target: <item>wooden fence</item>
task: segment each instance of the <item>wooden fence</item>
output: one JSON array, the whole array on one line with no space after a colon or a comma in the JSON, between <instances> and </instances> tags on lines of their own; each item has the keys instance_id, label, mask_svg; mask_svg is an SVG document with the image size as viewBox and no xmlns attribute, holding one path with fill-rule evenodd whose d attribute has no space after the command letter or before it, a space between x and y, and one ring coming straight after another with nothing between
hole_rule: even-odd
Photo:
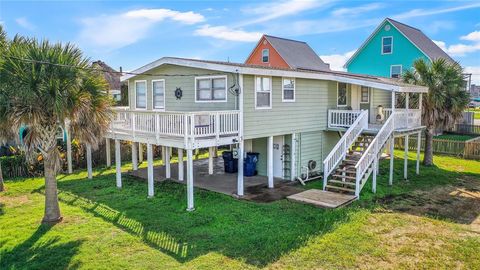
<instances>
[{"instance_id":1,"label":"wooden fence","mask_svg":"<svg viewBox=\"0 0 480 270\"><path fill-rule=\"evenodd\" d=\"M439 139L433 139L433 153L437 154L452 155L469 159L480 159L480 138L476 138L466 141L462 141ZM395 139L395 148L400 149L404 149L405 141L405 137L400 137ZM410 137L409 142L408 149L412 151L416 151L417 145L417 137ZM421 138L421 151L424 151L425 147L425 138Z\"/></svg>"}]
</instances>

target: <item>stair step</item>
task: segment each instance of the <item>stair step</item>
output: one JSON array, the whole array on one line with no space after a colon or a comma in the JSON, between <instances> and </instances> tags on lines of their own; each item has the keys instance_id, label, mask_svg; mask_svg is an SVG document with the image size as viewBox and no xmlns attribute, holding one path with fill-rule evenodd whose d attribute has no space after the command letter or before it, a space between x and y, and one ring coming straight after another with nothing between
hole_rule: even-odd
<instances>
[{"instance_id":1,"label":"stair step","mask_svg":"<svg viewBox=\"0 0 480 270\"><path fill-rule=\"evenodd\" d=\"M340 190L338 191L353 192L354 194L355 190L355 189L341 187L329 185L326 185L326 188L329 189Z\"/></svg>"},{"instance_id":2,"label":"stair step","mask_svg":"<svg viewBox=\"0 0 480 270\"><path fill-rule=\"evenodd\" d=\"M357 164L358 160L354 160L346 159L344 160L343 161L343 162L351 164Z\"/></svg>"},{"instance_id":3,"label":"stair step","mask_svg":"<svg viewBox=\"0 0 480 270\"><path fill-rule=\"evenodd\" d=\"M336 174L331 176L335 177L349 179L355 179L357 178L353 176L339 175Z\"/></svg>"},{"instance_id":4,"label":"stair step","mask_svg":"<svg viewBox=\"0 0 480 270\"><path fill-rule=\"evenodd\" d=\"M347 173L355 174L357 172L354 170L347 170L338 168L337 170L336 168L336 172Z\"/></svg>"},{"instance_id":5,"label":"stair step","mask_svg":"<svg viewBox=\"0 0 480 270\"><path fill-rule=\"evenodd\" d=\"M355 183L355 182L340 181L338 180L337 180L332 179L328 180L328 183L342 184L343 186L343 184L353 186L357 185Z\"/></svg>"}]
</instances>

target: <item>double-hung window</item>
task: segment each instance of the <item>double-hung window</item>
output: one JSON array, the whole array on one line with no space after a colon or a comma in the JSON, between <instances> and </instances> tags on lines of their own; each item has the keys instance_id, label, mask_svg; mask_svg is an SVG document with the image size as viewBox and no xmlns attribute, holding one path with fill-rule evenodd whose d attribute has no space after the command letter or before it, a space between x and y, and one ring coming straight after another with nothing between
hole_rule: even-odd
<instances>
[{"instance_id":1,"label":"double-hung window","mask_svg":"<svg viewBox=\"0 0 480 270\"><path fill-rule=\"evenodd\" d=\"M295 79L293 78L283 78L282 80L283 82L282 89L282 101L285 102L294 102L295 100Z\"/></svg>"},{"instance_id":2,"label":"double-hung window","mask_svg":"<svg viewBox=\"0 0 480 270\"><path fill-rule=\"evenodd\" d=\"M337 85L337 106L341 107L343 106L347 106L347 84L345 83L340 83L340 81Z\"/></svg>"},{"instance_id":3,"label":"double-hung window","mask_svg":"<svg viewBox=\"0 0 480 270\"><path fill-rule=\"evenodd\" d=\"M263 49L262 52L262 62L264 63L268 63L269 61L269 49Z\"/></svg>"},{"instance_id":4,"label":"double-hung window","mask_svg":"<svg viewBox=\"0 0 480 270\"><path fill-rule=\"evenodd\" d=\"M369 103L369 88L365 86L361 86L361 94L360 103Z\"/></svg>"},{"instance_id":5,"label":"double-hung window","mask_svg":"<svg viewBox=\"0 0 480 270\"><path fill-rule=\"evenodd\" d=\"M393 37L389 36L390 37L382 37L382 54L391 54L393 50Z\"/></svg>"},{"instance_id":6,"label":"double-hung window","mask_svg":"<svg viewBox=\"0 0 480 270\"><path fill-rule=\"evenodd\" d=\"M153 80L152 82L153 108L156 109L164 109L165 107L165 80Z\"/></svg>"},{"instance_id":7,"label":"double-hung window","mask_svg":"<svg viewBox=\"0 0 480 270\"><path fill-rule=\"evenodd\" d=\"M400 78L402 73L402 65L392 65L391 68L390 72L391 76L391 78Z\"/></svg>"},{"instance_id":8,"label":"double-hung window","mask_svg":"<svg viewBox=\"0 0 480 270\"><path fill-rule=\"evenodd\" d=\"M263 77L259 76L254 79L256 80L255 87L255 108L258 109L271 109L272 107L272 88L271 77Z\"/></svg>"},{"instance_id":9,"label":"double-hung window","mask_svg":"<svg viewBox=\"0 0 480 270\"><path fill-rule=\"evenodd\" d=\"M227 101L227 76L216 76L214 77L196 77L196 102L223 102Z\"/></svg>"},{"instance_id":10,"label":"double-hung window","mask_svg":"<svg viewBox=\"0 0 480 270\"><path fill-rule=\"evenodd\" d=\"M135 108L140 109L146 109L146 100L147 82L144 80L140 81L135 81Z\"/></svg>"}]
</instances>

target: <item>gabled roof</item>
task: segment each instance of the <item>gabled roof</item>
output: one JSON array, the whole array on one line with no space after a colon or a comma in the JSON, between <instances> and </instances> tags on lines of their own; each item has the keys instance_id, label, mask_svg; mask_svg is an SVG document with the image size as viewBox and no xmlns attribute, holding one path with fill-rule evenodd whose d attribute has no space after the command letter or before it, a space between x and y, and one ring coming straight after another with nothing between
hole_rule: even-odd
<instances>
[{"instance_id":1,"label":"gabled roof","mask_svg":"<svg viewBox=\"0 0 480 270\"><path fill-rule=\"evenodd\" d=\"M126 75L122 76L121 80L126 81L140 74L155 76L159 75L154 73L152 74L146 72L163 65L174 65L204 69L223 72L253 75L287 77L312 79L333 81L354 84L381 89L394 92L417 92L428 93L428 88L421 86L407 84L395 79L336 71L326 70L322 71L318 70L308 70L285 68L271 67L238 63L192 59L169 57L164 57L130 72L126 72ZM173 74L168 75L173 77Z\"/></svg>"},{"instance_id":2,"label":"gabled roof","mask_svg":"<svg viewBox=\"0 0 480 270\"><path fill-rule=\"evenodd\" d=\"M109 90L120 90L121 88L121 80L120 82L121 73L115 70L108 65L104 62L100 60L99 60L92 63L92 67L97 67L103 71L104 79L108 82L109 86Z\"/></svg>"},{"instance_id":3,"label":"gabled roof","mask_svg":"<svg viewBox=\"0 0 480 270\"><path fill-rule=\"evenodd\" d=\"M321 59L309 45L305 42L288 39L266 35L264 37L272 46L292 69L322 70L330 70L329 66L321 60Z\"/></svg>"},{"instance_id":4,"label":"gabled roof","mask_svg":"<svg viewBox=\"0 0 480 270\"><path fill-rule=\"evenodd\" d=\"M394 20L390 18L385 18L382 22L362 45L349 60L345 63L344 67L346 67L369 42L381 28L385 22L389 22L391 24L402 34L427 57L432 61L439 58L443 58L453 63L457 62L453 59L446 53L427 36L420 30L400 22Z\"/></svg>"}]
</instances>

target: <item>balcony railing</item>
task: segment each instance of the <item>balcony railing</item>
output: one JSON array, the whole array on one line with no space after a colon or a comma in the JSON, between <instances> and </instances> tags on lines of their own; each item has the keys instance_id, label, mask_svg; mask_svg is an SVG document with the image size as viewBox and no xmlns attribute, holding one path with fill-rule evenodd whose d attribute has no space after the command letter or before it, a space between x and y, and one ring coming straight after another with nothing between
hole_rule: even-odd
<instances>
[{"instance_id":1,"label":"balcony railing","mask_svg":"<svg viewBox=\"0 0 480 270\"><path fill-rule=\"evenodd\" d=\"M131 110L127 108L115 108L114 118L111 124L111 132L126 133L130 134L134 137L138 135L147 136L153 136L157 138L163 137L186 138L198 139L205 138L217 138L229 136L238 136L239 130L239 111L213 111L191 112L177 112L147 111Z\"/></svg>"},{"instance_id":2,"label":"balcony railing","mask_svg":"<svg viewBox=\"0 0 480 270\"><path fill-rule=\"evenodd\" d=\"M394 129L396 130L416 128L421 126L421 109L395 109L396 114L395 115L394 123L395 123ZM349 128L356 120L359 116L362 111L352 110L333 110L328 110L328 128ZM393 111L390 108L384 109L385 118L383 119L388 119L392 112ZM377 124L376 122L371 124Z\"/></svg>"}]
</instances>

